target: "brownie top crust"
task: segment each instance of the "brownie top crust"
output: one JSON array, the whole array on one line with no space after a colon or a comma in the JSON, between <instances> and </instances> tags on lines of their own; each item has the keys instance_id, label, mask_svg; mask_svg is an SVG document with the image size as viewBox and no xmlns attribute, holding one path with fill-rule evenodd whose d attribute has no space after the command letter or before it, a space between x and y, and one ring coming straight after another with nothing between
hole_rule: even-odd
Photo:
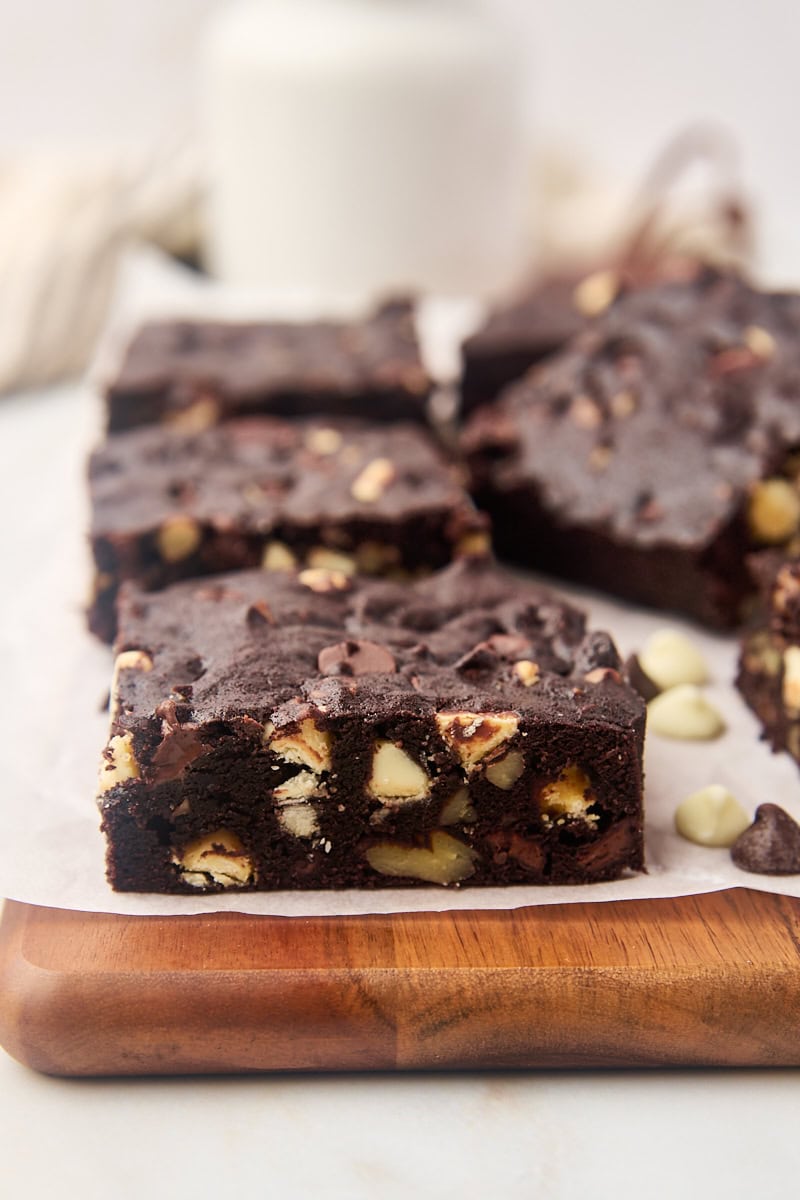
<instances>
[{"instance_id":1,"label":"brownie top crust","mask_svg":"<svg viewBox=\"0 0 800 1200\"><path fill-rule=\"evenodd\" d=\"M759 292L737 276L704 269L695 279L632 289L556 356L505 391L496 405L474 415L464 436L464 447L473 462L478 493L486 482L499 492L534 486L547 510L563 525L588 525L605 529L612 538L646 547L664 543L700 549L740 513L754 481L784 469L787 452L800 445L800 296Z\"/></svg>"},{"instance_id":2,"label":"brownie top crust","mask_svg":"<svg viewBox=\"0 0 800 1200\"><path fill-rule=\"evenodd\" d=\"M406 396L405 408L392 405L384 411L379 402L369 408L373 419L419 416L422 420L431 383L421 359L414 327L412 306L404 301L387 305L368 319L357 322L274 322L246 323L179 320L145 323L128 347L118 371L107 387L111 429L176 417L200 400L217 403L216 418L251 410L286 412L289 405L300 411L343 411L353 399L350 411L357 413L359 400L389 394ZM115 408L118 398L143 397L139 408ZM151 410L146 397L159 397L156 407Z\"/></svg>"},{"instance_id":3,"label":"brownie top crust","mask_svg":"<svg viewBox=\"0 0 800 1200\"><path fill-rule=\"evenodd\" d=\"M267 533L284 523L312 528L356 517L388 520L442 508L462 509L468 500L454 470L448 465L425 430L413 425L378 426L345 418L293 420L257 416L234 419L196 434L183 434L153 426L113 435L92 455L89 468L93 502L92 535L132 533L160 524L168 515L180 513L223 530L229 528L246 533Z\"/></svg>"},{"instance_id":4,"label":"brownie top crust","mask_svg":"<svg viewBox=\"0 0 800 1200\"><path fill-rule=\"evenodd\" d=\"M607 633L587 632L583 614L543 589L520 583L482 560L464 560L412 585L342 575L335 571L308 569L298 574L252 571L175 585L160 594L148 594L126 584L121 591L117 662L135 669L118 670L115 730L136 732L155 715L174 727L252 718L259 733L264 722L293 726L312 710L323 726L349 716L374 723L402 716L431 717L438 711L516 712L530 722L630 728L643 725L644 702L620 677L617 649Z\"/></svg>"},{"instance_id":5,"label":"brownie top crust","mask_svg":"<svg viewBox=\"0 0 800 1200\"><path fill-rule=\"evenodd\" d=\"M498 353L526 348L543 357L555 350L586 327L588 317L580 308L575 299L579 278L557 278L543 281L505 305L492 310L483 325L463 342L465 356Z\"/></svg>"}]
</instances>

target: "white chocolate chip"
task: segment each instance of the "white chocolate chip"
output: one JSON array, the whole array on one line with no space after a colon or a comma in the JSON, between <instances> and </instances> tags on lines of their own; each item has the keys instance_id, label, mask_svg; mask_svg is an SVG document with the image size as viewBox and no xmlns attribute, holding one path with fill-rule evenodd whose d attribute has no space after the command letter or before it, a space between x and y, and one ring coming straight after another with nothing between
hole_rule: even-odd
<instances>
[{"instance_id":1,"label":"white chocolate chip","mask_svg":"<svg viewBox=\"0 0 800 1200\"><path fill-rule=\"evenodd\" d=\"M677 630L666 628L654 632L648 639L637 657L643 673L662 691L681 684L702 684L708 681L708 668L703 656L690 639Z\"/></svg>"},{"instance_id":2,"label":"white chocolate chip","mask_svg":"<svg viewBox=\"0 0 800 1200\"><path fill-rule=\"evenodd\" d=\"M356 478L351 486L351 494L359 503L373 503L377 501L396 477L396 470L392 461L386 458L376 458L367 464Z\"/></svg>"},{"instance_id":3,"label":"white chocolate chip","mask_svg":"<svg viewBox=\"0 0 800 1200\"><path fill-rule=\"evenodd\" d=\"M281 828L292 836L299 839L308 839L318 835L320 829L318 815L313 805L300 803L285 806L278 809L276 815Z\"/></svg>"},{"instance_id":4,"label":"white chocolate chip","mask_svg":"<svg viewBox=\"0 0 800 1200\"><path fill-rule=\"evenodd\" d=\"M140 777L140 769L134 754L133 735L128 732L124 734L113 736L109 741L106 752L101 762L98 781L98 793L103 794L119 783Z\"/></svg>"},{"instance_id":5,"label":"white chocolate chip","mask_svg":"<svg viewBox=\"0 0 800 1200\"><path fill-rule=\"evenodd\" d=\"M282 541L274 540L267 543L265 547L262 559L262 569L287 572L294 569L297 565L297 559L293 552Z\"/></svg>"},{"instance_id":6,"label":"white chocolate chip","mask_svg":"<svg viewBox=\"0 0 800 1200\"><path fill-rule=\"evenodd\" d=\"M241 840L232 831L221 829L212 833L203 835L185 846L181 852L173 851L172 862L180 868L182 880L192 886L203 887L212 882L226 886L243 886L255 881L256 873L253 862L245 852Z\"/></svg>"},{"instance_id":7,"label":"white chocolate chip","mask_svg":"<svg viewBox=\"0 0 800 1200\"><path fill-rule=\"evenodd\" d=\"M475 869L476 852L459 840L438 829L430 835L430 848L416 847L390 841L378 843L367 849L365 857L371 868L380 874L388 876L412 878L443 885L458 882L473 874Z\"/></svg>"},{"instance_id":8,"label":"white chocolate chip","mask_svg":"<svg viewBox=\"0 0 800 1200\"><path fill-rule=\"evenodd\" d=\"M402 747L388 740L377 740L373 752L371 774L368 785L368 789L371 795L378 798L409 802L426 798L430 791L430 778L420 765L412 759Z\"/></svg>"},{"instance_id":9,"label":"white chocolate chip","mask_svg":"<svg viewBox=\"0 0 800 1200\"><path fill-rule=\"evenodd\" d=\"M775 354L776 344L774 337L764 328L756 325L750 325L743 331L743 339L746 346L756 357L767 360Z\"/></svg>"},{"instance_id":10,"label":"white chocolate chip","mask_svg":"<svg viewBox=\"0 0 800 1200\"><path fill-rule=\"evenodd\" d=\"M790 646L783 652L782 698L784 706L791 715L795 716L800 715L800 646Z\"/></svg>"},{"instance_id":11,"label":"white chocolate chip","mask_svg":"<svg viewBox=\"0 0 800 1200\"><path fill-rule=\"evenodd\" d=\"M322 795L324 791L317 775L310 771L302 771L275 788L272 793L274 799L278 805L294 805Z\"/></svg>"},{"instance_id":12,"label":"white chocolate chip","mask_svg":"<svg viewBox=\"0 0 800 1200\"><path fill-rule=\"evenodd\" d=\"M461 787L454 792L444 804L439 817L439 823L443 826L447 826L460 823L468 823L477 820L477 814L470 800L469 793L467 787Z\"/></svg>"},{"instance_id":13,"label":"white chocolate chip","mask_svg":"<svg viewBox=\"0 0 800 1200\"><path fill-rule=\"evenodd\" d=\"M558 779L547 784L541 790L539 801L540 809L544 817L552 820L562 817L582 818L587 821L592 822L597 820L597 816L588 812L589 808L597 801L587 775L577 764L570 764L562 772Z\"/></svg>"},{"instance_id":14,"label":"white chocolate chip","mask_svg":"<svg viewBox=\"0 0 800 1200\"><path fill-rule=\"evenodd\" d=\"M749 498L747 517L751 534L758 541L765 544L779 544L786 541L797 532L800 522L800 496L792 483L782 478L770 478L756 484Z\"/></svg>"},{"instance_id":15,"label":"white chocolate chip","mask_svg":"<svg viewBox=\"0 0 800 1200\"><path fill-rule=\"evenodd\" d=\"M330 570L323 568L307 568L300 572L297 578L301 585L305 586L315 593L323 594L335 591L347 590L351 586L348 574L338 570Z\"/></svg>"},{"instance_id":16,"label":"white chocolate chip","mask_svg":"<svg viewBox=\"0 0 800 1200\"><path fill-rule=\"evenodd\" d=\"M342 435L338 430L328 427L313 429L309 432L304 442L311 452L321 456L329 456L334 454L340 449L343 439Z\"/></svg>"},{"instance_id":17,"label":"white chocolate chip","mask_svg":"<svg viewBox=\"0 0 800 1200\"><path fill-rule=\"evenodd\" d=\"M518 751L512 750L502 758L491 763L486 769L485 775L488 781L501 790L510 790L523 774L525 764L522 754Z\"/></svg>"},{"instance_id":18,"label":"white chocolate chip","mask_svg":"<svg viewBox=\"0 0 800 1200\"><path fill-rule=\"evenodd\" d=\"M323 546L318 546L311 549L307 556L307 564L308 568L326 570L332 572L339 572L348 576L356 573L356 560L351 556Z\"/></svg>"},{"instance_id":19,"label":"white chocolate chip","mask_svg":"<svg viewBox=\"0 0 800 1200\"><path fill-rule=\"evenodd\" d=\"M615 298L619 288L619 280L615 271L608 269L597 271L584 278L576 287L573 293L573 304L584 316L591 317L598 315L608 308Z\"/></svg>"},{"instance_id":20,"label":"white chocolate chip","mask_svg":"<svg viewBox=\"0 0 800 1200\"><path fill-rule=\"evenodd\" d=\"M486 756L501 745L515 736L519 725L519 715L513 712L483 713L465 712L437 713L435 720L441 736L457 754L467 771L473 771Z\"/></svg>"},{"instance_id":21,"label":"white chocolate chip","mask_svg":"<svg viewBox=\"0 0 800 1200\"><path fill-rule=\"evenodd\" d=\"M537 683L540 677L540 670L538 664L529 660L519 660L514 663L513 668L514 672L522 684L526 687L530 687Z\"/></svg>"},{"instance_id":22,"label":"white chocolate chip","mask_svg":"<svg viewBox=\"0 0 800 1200\"><path fill-rule=\"evenodd\" d=\"M156 535L156 544L161 558L168 563L175 563L190 557L199 546L202 539L202 532L197 522L188 516L177 514L166 519Z\"/></svg>"},{"instance_id":23,"label":"white chocolate chip","mask_svg":"<svg viewBox=\"0 0 800 1200\"><path fill-rule=\"evenodd\" d=\"M311 718L303 719L296 730L271 734L265 733L265 742L277 756L287 762L303 766L316 773L331 770L331 749L332 739L330 733L319 729Z\"/></svg>"},{"instance_id":24,"label":"white chocolate chip","mask_svg":"<svg viewBox=\"0 0 800 1200\"><path fill-rule=\"evenodd\" d=\"M681 684L665 691L651 700L648 706L648 730L662 736L682 740L710 740L725 732L725 722L719 713L696 686L691 684Z\"/></svg>"},{"instance_id":25,"label":"white chocolate chip","mask_svg":"<svg viewBox=\"0 0 800 1200\"><path fill-rule=\"evenodd\" d=\"M690 841L700 845L718 847L730 847L751 822L743 807L727 788L717 784L711 784L687 796L675 811L675 826L680 835Z\"/></svg>"}]
</instances>

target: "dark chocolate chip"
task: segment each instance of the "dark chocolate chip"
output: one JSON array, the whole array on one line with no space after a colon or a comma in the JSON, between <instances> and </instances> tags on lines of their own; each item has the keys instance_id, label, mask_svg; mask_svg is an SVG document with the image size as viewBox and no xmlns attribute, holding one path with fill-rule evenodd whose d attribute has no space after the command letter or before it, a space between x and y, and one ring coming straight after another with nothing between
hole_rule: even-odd
<instances>
[{"instance_id":1,"label":"dark chocolate chip","mask_svg":"<svg viewBox=\"0 0 800 1200\"><path fill-rule=\"evenodd\" d=\"M661 689L644 671L637 656L633 653L626 661L624 665L624 676L629 683L647 703L661 693Z\"/></svg>"},{"instance_id":2,"label":"dark chocolate chip","mask_svg":"<svg viewBox=\"0 0 800 1200\"><path fill-rule=\"evenodd\" d=\"M615 645L610 635L602 631L594 631L585 636L575 652L574 665L576 673L585 674L597 667L607 667L615 669L620 668L620 658Z\"/></svg>"},{"instance_id":3,"label":"dark chocolate chip","mask_svg":"<svg viewBox=\"0 0 800 1200\"><path fill-rule=\"evenodd\" d=\"M742 833L731 848L731 856L735 864L743 870L753 873L769 875L783 875L800 874L800 826L778 805L767 803L757 807L754 823Z\"/></svg>"},{"instance_id":4,"label":"dark chocolate chip","mask_svg":"<svg viewBox=\"0 0 800 1200\"><path fill-rule=\"evenodd\" d=\"M318 656L318 670L325 675L341 675L354 676L375 673L394 673L396 669L395 658L385 646L366 640L350 640L322 648Z\"/></svg>"}]
</instances>

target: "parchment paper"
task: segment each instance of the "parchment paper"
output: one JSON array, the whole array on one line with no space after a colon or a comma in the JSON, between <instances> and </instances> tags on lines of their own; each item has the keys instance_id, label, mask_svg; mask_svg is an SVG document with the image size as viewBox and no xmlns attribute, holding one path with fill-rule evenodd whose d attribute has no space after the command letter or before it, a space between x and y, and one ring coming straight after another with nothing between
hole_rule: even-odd
<instances>
[{"instance_id":1,"label":"parchment paper","mask_svg":"<svg viewBox=\"0 0 800 1200\"><path fill-rule=\"evenodd\" d=\"M707 692L726 718L729 731L713 743L687 743L649 736L646 759L646 813L647 873L615 883L576 887L485 889L394 888L371 892L272 893L171 897L114 894L104 880L102 840L93 799L99 755L107 735L107 713L101 709L110 683L111 653L84 633L82 610L89 572L86 543L85 456L99 429L99 401L88 384L0 401L0 494L3 506L3 584L0 596L0 895L39 905L131 914L181 914L221 910L297 916L475 908L511 908L526 905L674 896L742 886L800 897L800 876L773 878L744 873L733 865L727 851L691 846L673 831L674 808L686 794L712 781L730 787L750 813L763 801L777 802L800 821L800 772L787 755L773 755L759 739L757 724L731 685L736 659L735 640L711 635L677 621L569 589L562 590L590 611L594 627L610 628L624 654L640 646L650 631L668 624L687 631L707 657L714 679ZM194 285L180 282L184 311L190 311ZM447 363L447 347L441 347L440 362Z\"/></svg>"}]
</instances>

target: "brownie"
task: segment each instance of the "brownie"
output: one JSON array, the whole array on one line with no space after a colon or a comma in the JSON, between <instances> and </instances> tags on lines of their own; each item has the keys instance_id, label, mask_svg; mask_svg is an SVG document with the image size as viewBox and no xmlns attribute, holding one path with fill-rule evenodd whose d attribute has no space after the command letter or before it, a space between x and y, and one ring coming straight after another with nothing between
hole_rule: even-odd
<instances>
[{"instance_id":1,"label":"brownie","mask_svg":"<svg viewBox=\"0 0 800 1200\"><path fill-rule=\"evenodd\" d=\"M617 650L607 634L586 631L584 615L542 589L520 584L483 561L465 560L412 585L310 570L295 573L243 572L146 593L127 583L122 591L110 737L101 766L99 802L108 847L108 878L118 890L174 892L447 884L580 883L611 879L642 867L642 764L644 702L620 677Z\"/></svg>"},{"instance_id":2,"label":"brownie","mask_svg":"<svg viewBox=\"0 0 800 1200\"><path fill-rule=\"evenodd\" d=\"M196 434L180 434L154 426L112 435L91 457L89 472L92 500L91 540L97 575L89 615L90 628L105 641L113 639L115 598L121 580L134 579L151 589L185 578L262 565L269 567L318 566L380 574L411 575L447 564L456 554L484 552L489 544L486 523L426 431L412 424L373 425L343 418L330 420L251 417L231 420Z\"/></svg>"},{"instance_id":3,"label":"brownie","mask_svg":"<svg viewBox=\"0 0 800 1200\"><path fill-rule=\"evenodd\" d=\"M149 423L163 422L193 433L228 417L258 413L285 415L314 414L361 416L376 420L426 421L430 381L421 361L410 304L399 302L387 305L370 318L359 323L229 323L205 321L165 321L146 324L130 343L117 375L106 388L108 431L118 431Z\"/></svg>"},{"instance_id":4,"label":"brownie","mask_svg":"<svg viewBox=\"0 0 800 1200\"><path fill-rule=\"evenodd\" d=\"M462 346L461 412L463 417L496 398L503 388L522 377L533 366L562 348L569 339L586 328L590 315L580 308L579 277L549 279L536 284L509 303L492 311L484 325L465 340Z\"/></svg>"},{"instance_id":5,"label":"brownie","mask_svg":"<svg viewBox=\"0 0 800 1200\"><path fill-rule=\"evenodd\" d=\"M800 353L800 296L759 292L738 276L706 269L689 281L664 282L631 290L558 354L473 416L462 438L478 503L493 516L495 545L501 555L641 603L682 612L716 627L731 627L742 619L755 586L746 559L757 547L792 545L800 524Z\"/></svg>"},{"instance_id":6,"label":"brownie","mask_svg":"<svg viewBox=\"0 0 800 1200\"><path fill-rule=\"evenodd\" d=\"M764 737L775 751L787 750L800 764L800 558L784 559L773 553L759 555L752 565L753 573L759 576L761 587L758 606L743 634L736 684L762 725Z\"/></svg>"}]
</instances>

